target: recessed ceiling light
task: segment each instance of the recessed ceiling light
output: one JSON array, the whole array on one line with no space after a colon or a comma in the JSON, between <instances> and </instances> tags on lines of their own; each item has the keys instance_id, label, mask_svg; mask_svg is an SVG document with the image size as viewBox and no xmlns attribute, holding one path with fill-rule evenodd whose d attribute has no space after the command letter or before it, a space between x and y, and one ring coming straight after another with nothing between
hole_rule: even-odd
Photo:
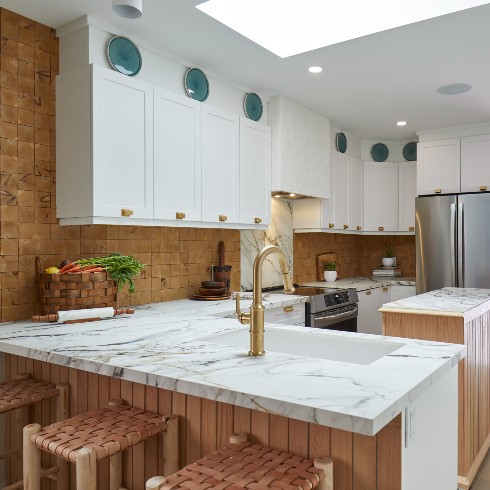
<instances>
[{"instance_id":1,"label":"recessed ceiling light","mask_svg":"<svg viewBox=\"0 0 490 490\"><path fill-rule=\"evenodd\" d=\"M142 0L112 0L112 8L113 12L122 17L130 19L135 19L141 17L142 13Z\"/></svg>"},{"instance_id":2,"label":"recessed ceiling light","mask_svg":"<svg viewBox=\"0 0 490 490\"><path fill-rule=\"evenodd\" d=\"M455 84L451 84L439 87L437 90L438 93L445 95L455 95L464 93L470 91L472 88L472 86L468 84L464 83L453 83Z\"/></svg>"},{"instance_id":3,"label":"recessed ceiling light","mask_svg":"<svg viewBox=\"0 0 490 490\"><path fill-rule=\"evenodd\" d=\"M356 0L344 0L335 3L322 0L208 0L195 7L268 50L281 57L286 57L401 26L462 10L486 4L489 0L462 0L440 1L414 0L407 2L399 2L391 0L378 0L374 3Z\"/></svg>"},{"instance_id":4,"label":"recessed ceiling light","mask_svg":"<svg viewBox=\"0 0 490 490\"><path fill-rule=\"evenodd\" d=\"M323 70L323 68L319 66L312 66L310 67L309 68L309 72L312 73L317 74L322 72Z\"/></svg>"},{"instance_id":5,"label":"recessed ceiling light","mask_svg":"<svg viewBox=\"0 0 490 490\"><path fill-rule=\"evenodd\" d=\"M395 124L398 126L403 126L407 125L407 122L405 121L399 121Z\"/></svg>"}]
</instances>

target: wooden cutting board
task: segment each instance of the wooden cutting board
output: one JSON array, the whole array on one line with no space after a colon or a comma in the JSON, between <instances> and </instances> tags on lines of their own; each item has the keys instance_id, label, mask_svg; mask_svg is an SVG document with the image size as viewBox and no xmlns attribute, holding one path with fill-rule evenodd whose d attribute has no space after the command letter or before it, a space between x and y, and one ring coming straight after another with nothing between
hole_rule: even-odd
<instances>
[{"instance_id":1,"label":"wooden cutting board","mask_svg":"<svg viewBox=\"0 0 490 490\"><path fill-rule=\"evenodd\" d=\"M335 261L337 265L336 269L337 271L337 275L339 275L339 266L338 257L336 252L328 252L320 254L316 255L317 277L317 281L324 281L324 264L329 261Z\"/></svg>"}]
</instances>

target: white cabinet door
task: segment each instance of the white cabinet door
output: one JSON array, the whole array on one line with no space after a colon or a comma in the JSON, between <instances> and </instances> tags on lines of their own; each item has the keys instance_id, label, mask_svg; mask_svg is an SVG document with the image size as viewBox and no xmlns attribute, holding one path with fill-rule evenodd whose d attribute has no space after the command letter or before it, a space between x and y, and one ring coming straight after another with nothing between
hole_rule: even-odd
<instances>
[{"instance_id":1,"label":"white cabinet door","mask_svg":"<svg viewBox=\"0 0 490 490\"><path fill-rule=\"evenodd\" d=\"M224 222L239 223L239 116L210 106L202 103L201 110L202 144L202 220L209 222Z\"/></svg>"},{"instance_id":2,"label":"white cabinet door","mask_svg":"<svg viewBox=\"0 0 490 490\"><path fill-rule=\"evenodd\" d=\"M417 166L416 162L403 162L399 164L399 231L415 231L415 200L417 192L416 187L416 178Z\"/></svg>"},{"instance_id":3,"label":"white cabinet door","mask_svg":"<svg viewBox=\"0 0 490 490\"><path fill-rule=\"evenodd\" d=\"M391 294L390 301L395 301L403 299L417 295L416 294L416 287L414 286L407 286L393 285L395 286L391 286Z\"/></svg>"},{"instance_id":4,"label":"white cabinet door","mask_svg":"<svg viewBox=\"0 0 490 490\"><path fill-rule=\"evenodd\" d=\"M460 193L460 138L440 140L418 143L417 154L417 195L438 194Z\"/></svg>"},{"instance_id":5,"label":"white cabinet door","mask_svg":"<svg viewBox=\"0 0 490 490\"><path fill-rule=\"evenodd\" d=\"M350 157L348 165L348 180L349 184L348 188L349 202L349 230L361 231L363 222L362 218L363 192L363 166L361 160Z\"/></svg>"},{"instance_id":6,"label":"white cabinet door","mask_svg":"<svg viewBox=\"0 0 490 490\"><path fill-rule=\"evenodd\" d=\"M301 304L290 305L282 307L271 308L264 311L264 319L266 323L275 323L287 325L305 325L305 303L299 303Z\"/></svg>"},{"instance_id":7,"label":"white cabinet door","mask_svg":"<svg viewBox=\"0 0 490 490\"><path fill-rule=\"evenodd\" d=\"M93 197L93 208L94 216L115 217L130 215L134 218L153 218L153 86L139 80L93 65L92 93Z\"/></svg>"},{"instance_id":8,"label":"white cabinet door","mask_svg":"<svg viewBox=\"0 0 490 490\"><path fill-rule=\"evenodd\" d=\"M160 88L156 87L154 97L154 215L156 219L167 219L171 220L180 219L194 221L201 221L201 168L200 103L190 98L176 95Z\"/></svg>"},{"instance_id":9,"label":"white cabinet door","mask_svg":"<svg viewBox=\"0 0 490 490\"><path fill-rule=\"evenodd\" d=\"M364 333L382 335L382 317L379 308L390 301L390 287L382 287L377 288L358 292L359 304L358 303L359 309L357 323L357 331L360 333Z\"/></svg>"},{"instance_id":10,"label":"white cabinet door","mask_svg":"<svg viewBox=\"0 0 490 490\"><path fill-rule=\"evenodd\" d=\"M271 217L271 128L266 125L241 117L240 124L240 223L251 224L269 224Z\"/></svg>"},{"instance_id":11,"label":"white cabinet door","mask_svg":"<svg viewBox=\"0 0 490 490\"><path fill-rule=\"evenodd\" d=\"M349 229L349 158L344 154L338 153L337 158L337 171L336 182L337 184L335 198L335 220L333 229Z\"/></svg>"},{"instance_id":12,"label":"white cabinet door","mask_svg":"<svg viewBox=\"0 0 490 490\"><path fill-rule=\"evenodd\" d=\"M386 162L381 163L375 162L364 162L364 217L364 231L398 231L398 164Z\"/></svg>"},{"instance_id":13,"label":"white cabinet door","mask_svg":"<svg viewBox=\"0 0 490 490\"><path fill-rule=\"evenodd\" d=\"M490 134L475 136L461 138L461 192L469 192L490 191Z\"/></svg>"}]
</instances>

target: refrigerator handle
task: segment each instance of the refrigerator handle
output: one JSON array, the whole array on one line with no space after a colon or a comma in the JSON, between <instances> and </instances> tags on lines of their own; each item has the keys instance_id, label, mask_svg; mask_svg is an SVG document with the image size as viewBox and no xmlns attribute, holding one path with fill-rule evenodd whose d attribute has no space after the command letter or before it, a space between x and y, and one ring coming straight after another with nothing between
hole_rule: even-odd
<instances>
[{"instance_id":1,"label":"refrigerator handle","mask_svg":"<svg viewBox=\"0 0 490 490\"><path fill-rule=\"evenodd\" d=\"M456 242L457 238L456 231L456 204L452 203L454 204L450 204L450 258L451 280L451 286L453 287L457 286L456 281Z\"/></svg>"},{"instance_id":2,"label":"refrigerator handle","mask_svg":"<svg viewBox=\"0 0 490 490\"><path fill-rule=\"evenodd\" d=\"M464 287L464 224L464 205L461 201L458 204L458 258L457 262L458 274L458 287Z\"/></svg>"}]
</instances>

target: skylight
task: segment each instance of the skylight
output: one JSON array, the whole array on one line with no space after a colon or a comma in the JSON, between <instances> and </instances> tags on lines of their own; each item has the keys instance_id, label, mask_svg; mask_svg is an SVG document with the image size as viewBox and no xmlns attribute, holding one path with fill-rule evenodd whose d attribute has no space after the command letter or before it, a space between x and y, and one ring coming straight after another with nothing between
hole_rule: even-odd
<instances>
[{"instance_id":1,"label":"skylight","mask_svg":"<svg viewBox=\"0 0 490 490\"><path fill-rule=\"evenodd\" d=\"M391 0L339 0L335 2L331 0L209 0L195 7L270 51L283 58L397 27L470 8L486 4L489 0L413 0L409 1Z\"/></svg>"}]
</instances>

